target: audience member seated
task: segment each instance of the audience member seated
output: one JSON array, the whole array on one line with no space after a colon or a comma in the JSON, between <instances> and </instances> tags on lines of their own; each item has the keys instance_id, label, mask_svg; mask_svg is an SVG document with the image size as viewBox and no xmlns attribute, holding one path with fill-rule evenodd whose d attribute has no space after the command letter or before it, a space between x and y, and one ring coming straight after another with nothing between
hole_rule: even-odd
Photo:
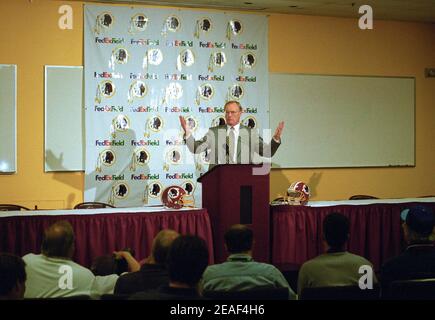
<instances>
[{"instance_id":1,"label":"audience member seated","mask_svg":"<svg viewBox=\"0 0 435 320\"><path fill-rule=\"evenodd\" d=\"M183 235L174 240L169 251L167 264L169 277L169 284L161 286L156 290L152 290L136 293L129 299L134 300L192 300L201 299L198 289L199 282L204 271L208 264L209 255L205 241L197 236L187 235Z\"/></svg>"},{"instance_id":2,"label":"audience member seated","mask_svg":"<svg viewBox=\"0 0 435 320\"><path fill-rule=\"evenodd\" d=\"M434 243L430 241L430 237L434 230L435 222L435 216L433 211L428 207L418 205L401 211L402 226L405 240L408 245L405 251L398 256L386 262L381 269L382 296L387 298L390 295L389 290L390 285L393 281L428 278L435 278L435 248Z\"/></svg>"},{"instance_id":3,"label":"audience member seated","mask_svg":"<svg viewBox=\"0 0 435 320\"><path fill-rule=\"evenodd\" d=\"M201 283L202 289L205 293L215 291L223 292L234 291L244 291L254 289L279 288L284 287L288 289L289 293L289 299L295 299L296 297L282 273L275 266L265 263L255 262L252 257L253 231L244 225L233 225L225 234L225 245L227 250L230 254L226 262L207 267Z\"/></svg>"},{"instance_id":4,"label":"audience member seated","mask_svg":"<svg viewBox=\"0 0 435 320\"><path fill-rule=\"evenodd\" d=\"M26 273L25 268L25 264L21 257L16 256L12 254L6 253L0 253L0 300L16 300L23 299L25 290Z\"/></svg>"},{"instance_id":5,"label":"audience member seated","mask_svg":"<svg viewBox=\"0 0 435 320\"><path fill-rule=\"evenodd\" d=\"M130 273L123 275L117 280L114 292L117 294L131 294L142 291L145 291L149 289L157 289L162 285L167 284L169 280L168 273L166 269L167 258L170 247L172 243L179 235L176 231L167 229L165 230L161 230L156 236L153 241L151 255L147 258L146 263L142 265L140 271Z\"/></svg>"},{"instance_id":6,"label":"audience member seated","mask_svg":"<svg viewBox=\"0 0 435 320\"><path fill-rule=\"evenodd\" d=\"M120 275L127 274L133 270L135 272L140 269L139 263L134 259L133 254L129 249L126 249L122 251L115 252L111 255L106 255L98 257L94 260L91 270L96 277L99 288L101 292L108 292L112 295L114 292L114 288L118 279Z\"/></svg>"},{"instance_id":7,"label":"audience member seated","mask_svg":"<svg viewBox=\"0 0 435 320\"><path fill-rule=\"evenodd\" d=\"M41 248L43 253L37 255L32 253L22 257L26 264L26 270L27 276L26 285L25 298L56 298L87 295L93 298L97 298L102 294L108 294L113 293L114 286L118 277L117 275L105 277L95 277L90 270L76 263L71 260L74 252L74 234L73 229L70 223L66 221L57 221L45 230ZM126 258L133 272L139 270L139 263L127 252L117 252L116 254Z\"/></svg>"},{"instance_id":8,"label":"audience member seated","mask_svg":"<svg viewBox=\"0 0 435 320\"><path fill-rule=\"evenodd\" d=\"M328 287L349 286L359 286L359 280L364 274L359 272L361 266L369 266L373 269L372 265L366 258L347 252L344 248L349 236L349 219L340 213L331 213L324 218L323 223L323 240L326 253L304 263L299 271L298 282L298 295L301 296L302 291L306 288ZM373 286L378 282L373 270Z\"/></svg>"},{"instance_id":9,"label":"audience member seated","mask_svg":"<svg viewBox=\"0 0 435 320\"><path fill-rule=\"evenodd\" d=\"M119 276L123 274L131 271L130 266L132 262L129 255L127 253L127 258L124 257L125 253L123 252L128 252L134 259L134 252L130 248L126 248L121 251L106 255L100 256L94 259L91 268L91 270L95 276L105 276L115 274ZM130 261L127 260L130 259Z\"/></svg>"}]
</instances>

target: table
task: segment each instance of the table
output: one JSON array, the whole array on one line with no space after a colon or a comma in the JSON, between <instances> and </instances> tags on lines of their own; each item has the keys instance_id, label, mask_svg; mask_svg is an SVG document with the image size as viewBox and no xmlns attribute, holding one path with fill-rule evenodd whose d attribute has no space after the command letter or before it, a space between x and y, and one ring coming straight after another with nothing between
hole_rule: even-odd
<instances>
[{"instance_id":1,"label":"table","mask_svg":"<svg viewBox=\"0 0 435 320\"><path fill-rule=\"evenodd\" d=\"M101 255L109 254L114 251L129 247L135 251L135 257L139 260L146 257L150 254L153 237L162 229L169 228L184 234L194 234L204 239L207 243L210 257L209 261L210 265L214 262L212 232L209 217L206 209L193 209L167 210L162 207L143 207L139 208L116 208L69 210L23 211L0 212L0 251L14 253L21 256L31 252L39 254L42 241L44 229L54 222L60 220L67 220L72 224L75 234L75 252L73 260L86 267L90 267L94 258Z\"/></svg>"},{"instance_id":2,"label":"table","mask_svg":"<svg viewBox=\"0 0 435 320\"><path fill-rule=\"evenodd\" d=\"M365 257L374 264L375 271L378 271L384 262L400 253L405 247L402 235L400 213L403 209L411 205L421 204L429 206L435 211L435 198L414 198L409 199L360 200L340 201L310 201L307 206L293 206L283 205L271 206L272 232L272 263L282 269L297 269L306 261L315 257L323 252L322 235L322 222L325 216L332 212L342 213L350 219L350 235L346 250Z\"/></svg>"}]
</instances>

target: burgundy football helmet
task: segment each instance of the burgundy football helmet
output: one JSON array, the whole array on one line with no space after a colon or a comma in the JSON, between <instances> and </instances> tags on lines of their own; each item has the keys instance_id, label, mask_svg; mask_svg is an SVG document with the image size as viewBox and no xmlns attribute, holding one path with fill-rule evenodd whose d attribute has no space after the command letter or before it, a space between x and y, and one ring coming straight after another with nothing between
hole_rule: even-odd
<instances>
[{"instance_id":1,"label":"burgundy football helmet","mask_svg":"<svg viewBox=\"0 0 435 320\"><path fill-rule=\"evenodd\" d=\"M166 188L162 193L162 202L166 207L174 209L179 209L186 206L194 207L194 203L193 196L188 194L183 188L179 186L174 185Z\"/></svg>"},{"instance_id":2,"label":"burgundy football helmet","mask_svg":"<svg viewBox=\"0 0 435 320\"><path fill-rule=\"evenodd\" d=\"M288 199L290 204L291 203L305 205L307 204L310 196L310 190L308 186L308 185L301 181L299 181L291 184L287 191Z\"/></svg>"}]
</instances>

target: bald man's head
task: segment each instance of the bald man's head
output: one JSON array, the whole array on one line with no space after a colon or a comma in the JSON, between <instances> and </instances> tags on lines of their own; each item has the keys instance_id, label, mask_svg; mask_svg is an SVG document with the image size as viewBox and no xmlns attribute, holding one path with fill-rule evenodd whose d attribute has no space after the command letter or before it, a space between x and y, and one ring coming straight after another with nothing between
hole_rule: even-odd
<instances>
[{"instance_id":1,"label":"bald man's head","mask_svg":"<svg viewBox=\"0 0 435 320\"><path fill-rule=\"evenodd\" d=\"M166 264L167 257L168 255L169 249L172 243L179 235L179 233L173 230L168 229L164 229L159 232L156 236L153 241L152 250L152 254L153 262L157 264L164 265Z\"/></svg>"},{"instance_id":2,"label":"bald man's head","mask_svg":"<svg viewBox=\"0 0 435 320\"><path fill-rule=\"evenodd\" d=\"M42 252L45 256L52 257L68 258L69 260L72 256L74 251L74 233L73 229L71 225L68 221L62 220L63 221L58 221L51 225L45 230L44 234L44 238L42 244Z\"/></svg>"}]
</instances>

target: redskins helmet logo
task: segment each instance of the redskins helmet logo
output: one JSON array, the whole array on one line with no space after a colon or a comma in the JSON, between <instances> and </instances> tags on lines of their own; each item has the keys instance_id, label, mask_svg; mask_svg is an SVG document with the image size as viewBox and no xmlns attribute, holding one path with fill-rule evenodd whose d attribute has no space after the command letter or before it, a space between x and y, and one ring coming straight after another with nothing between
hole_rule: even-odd
<instances>
[{"instance_id":1,"label":"redskins helmet logo","mask_svg":"<svg viewBox=\"0 0 435 320\"><path fill-rule=\"evenodd\" d=\"M164 36L166 36L168 31L171 32L176 32L180 29L181 25L181 22L179 18L175 16L168 16L164 22L161 34Z\"/></svg>"},{"instance_id":2,"label":"redskins helmet logo","mask_svg":"<svg viewBox=\"0 0 435 320\"><path fill-rule=\"evenodd\" d=\"M177 165L181 163L182 159L182 155L181 151L177 148L173 148L169 150L168 150L166 154L166 162L171 164L173 165Z\"/></svg>"},{"instance_id":3,"label":"redskins helmet logo","mask_svg":"<svg viewBox=\"0 0 435 320\"><path fill-rule=\"evenodd\" d=\"M225 64L227 61L225 53L222 51L217 51L219 52L215 52L210 55L209 66L208 70L213 73L214 67L218 67L222 68Z\"/></svg>"},{"instance_id":4,"label":"redskins helmet logo","mask_svg":"<svg viewBox=\"0 0 435 320\"><path fill-rule=\"evenodd\" d=\"M229 88L229 93L230 99L235 100L240 100L243 96L244 94L244 90L242 86L238 84L234 84L233 86Z\"/></svg>"},{"instance_id":5,"label":"redskins helmet logo","mask_svg":"<svg viewBox=\"0 0 435 320\"><path fill-rule=\"evenodd\" d=\"M96 34L100 34L103 30L107 30L111 28L114 22L114 18L111 13L107 12L104 12L97 16L96 20L96 24L94 30L94 31Z\"/></svg>"},{"instance_id":6,"label":"redskins helmet logo","mask_svg":"<svg viewBox=\"0 0 435 320\"><path fill-rule=\"evenodd\" d=\"M227 37L230 41L232 36L236 36L240 34L243 30L242 23L238 20L230 20L227 25Z\"/></svg>"},{"instance_id":7,"label":"redskins helmet logo","mask_svg":"<svg viewBox=\"0 0 435 320\"><path fill-rule=\"evenodd\" d=\"M141 13L142 14L137 14L132 17L130 21L130 27L129 32L132 33L137 32L141 32L145 30L148 24L148 19L145 15Z\"/></svg>"},{"instance_id":8,"label":"redskins helmet logo","mask_svg":"<svg viewBox=\"0 0 435 320\"><path fill-rule=\"evenodd\" d=\"M212 27L212 23L210 18L205 17L198 20L197 19L194 36L197 38L199 38L200 33L206 33L210 31Z\"/></svg>"},{"instance_id":9,"label":"redskins helmet logo","mask_svg":"<svg viewBox=\"0 0 435 320\"><path fill-rule=\"evenodd\" d=\"M129 129L130 127L130 121L127 116L121 114L114 118L112 122L114 127L116 131L125 131Z\"/></svg>"},{"instance_id":10,"label":"redskins helmet logo","mask_svg":"<svg viewBox=\"0 0 435 320\"><path fill-rule=\"evenodd\" d=\"M119 199L123 199L127 197L129 190L129 189L126 183L119 183L113 187L113 193L115 197Z\"/></svg>"},{"instance_id":11,"label":"redskins helmet logo","mask_svg":"<svg viewBox=\"0 0 435 320\"><path fill-rule=\"evenodd\" d=\"M290 203L305 205L307 204L310 196L310 190L308 186L308 185L301 181L299 181L291 184L287 191L288 199Z\"/></svg>"},{"instance_id":12,"label":"redskins helmet logo","mask_svg":"<svg viewBox=\"0 0 435 320\"><path fill-rule=\"evenodd\" d=\"M151 130L155 132L157 132L161 130L163 126L163 119L159 116L154 116L150 118L149 119L147 123L147 127Z\"/></svg>"},{"instance_id":13,"label":"redskins helmet logo","mask_svg":"<svg viewBox=\"0 0 435 320\"><path fill-rule=\"evenodd\" d=\"M146 96L148 90L146 85L143 81L135 80L130 86L129 92L128 95L128 100L130 103L136 98L142 98L145 96Z\"/></svg>"},{"instance_id":14,"label":"redskins helmet logo","mask_svg":"<svg viewBox=\"0 0 435 320\"><path fill-rule=\"evenodd\" d=\"M257 128L257 119L256 121L255 117L250 116L246 118L242 121L242 124L252 129Z\"/></svg>"},{"instance_id":15,"label":"redskins helmet logo","mask_svg":"<svg viewBox=\"0 0 435 320\"><path fill-rule=\"evenodd\" d=\"M116 162L116 158L115 154L112 150L108 149L109 150L104 150L104 151L100 153L100 159L102 164L106 166L110 166L114 164Z\"/></svg>"},{"instance_id":16,"label":"redskins helmet logo","mask_svg":"<svg viewBox=\"0 0 435 320\"><path fill-rule=\"evenodd\" d=\"M103 97L107 99L113 97L116 91L115 86L110 80L105 80L103 81L102 81L98 84L97 89L95 100L96 103L101 103Z\"/></svg>"},{"instance_id":17,"label":"redskins helmet logo","mask_svg":"<svg viewBox=\"0 0 435 320\"><path fill-rule=\"evenodd\" d=\"M128 61L129 55L126 49L124 48L117 48L113 50L112 56L114 61L119 64L126 64Z\"/></svg>"},{"instance_id":18,"label":"redskins helmet logo","mask_svg":"<svg viewBox=\"0 0 435 320\"><path fill-rule=\"evenodd\" d=\"M179 186L174 185L168 187L163 191L162 196L162 202L165 207L175 209L180 209L183 207L191 206L195 203L192 201L192 197L188 195L186 191L181 187Z\"/></svg>"},{"instance_id":19,"label":"redskins helmet logo","mask_svg":"<svg viewBox=\"0 0 435 320\"><path fill-rule=\"evenodd\" d=\"M166 20L166 27L168 31L174 32L178 31L181 25L181 23L179 18L175 16L169 16Z\"/></svg>"},{"instance_id":20,"label":"redskins helmet logo","mask_svg":"<svg viewBox=\"0 0 435 320\"><path fill-rule=\"evenodd\" d=\"M161 64L163 60L163 55L161 50L156 48L155 48L147 50L144 56L142 66L145 71L148 67L148 65L152 65L157 66Z\"/></svg>"},{"instance_id":21,"label":"redskins helmet logo","mask_svg":"<svg viewBox=\"0 0 435 320\"><path fill-rule=\"evenodd\" d=\"M214 127L225 125L226 125L226 121L224 116L219 116L214 119L213 120L211 126Z\"/></svg>"},{"instance_id":22,"label":"redskins helmet logo","mask_svg":"<svg viewBox=\"0 0 435 320\"><path fill-rule=\"evenodd\" d=\"M156 198L160 196L162 192L163 188L160 182L154 182L148 185L148 195L153 198Z\"/></svg>"},{"instance_id":23,"label":"redskins helmet logo","mask_svg":"<svg viewBox=\"0 0 435 320\"><path fill-rule=\"evenodd\" d=\"M172 82L166 88L166 95L165 93L166 100L173 99L173 100L177 100L181 98L183 94L183 89L181 84L180 83Z\"/></svg>"},{"instance_id":24,"label":"redskins helmet logo","mask_svg":"<svg viewBox=\"0 0 435 320\"><path fill-rule=\"evenodd\" d=\"M250 52L249 52L247 53L246 53L241 56L239 72L242 73L246 70L244 69L251 69L255 66L256 62L256 58L254 54Z\"/></svg>"}]
</instances>

